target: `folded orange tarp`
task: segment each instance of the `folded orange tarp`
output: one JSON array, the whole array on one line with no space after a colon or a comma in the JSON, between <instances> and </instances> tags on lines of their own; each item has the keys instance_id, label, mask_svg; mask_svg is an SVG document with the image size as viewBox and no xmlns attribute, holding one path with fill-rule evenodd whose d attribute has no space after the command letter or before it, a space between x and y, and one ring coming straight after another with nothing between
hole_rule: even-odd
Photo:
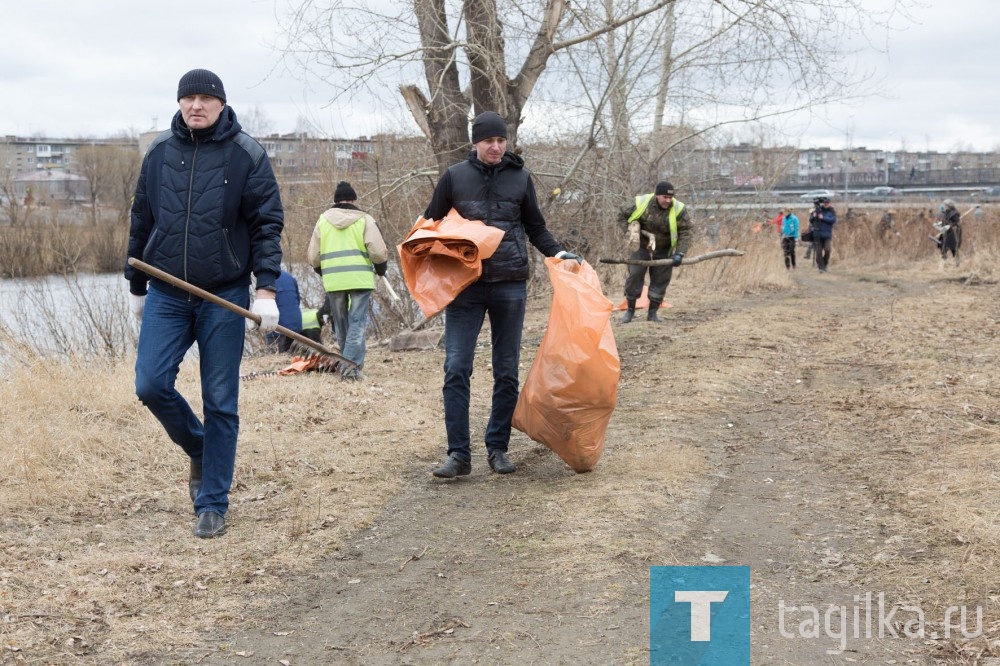
<instances>
[{"instance_id":1,"label":"folded orange tarp","mask_svg":"<svg viewBox=\"0 0 1000 666\"><path fill-rule=\"evenodd\" d=\"M545 260L553 287L553 297L547 329L521 391L513 417L513 426L551 449L576 472L586 472L595 467L603 450L606 430L615 407L620 370L620 362L610 320L613 304L602 292L597 274L589 264L549 258Z\"/></svg>"},{"instance_id":2,"label":"folded orange tarp","mask_svg":"<svg viewBox=\"0 0 1000 666\"><path fill-rule=\"evenodd\" d=\"M478 280L482 272L482 260L492 256L504 236L504 232L481 222L466 220L453 209L441 221L433 221L420 217L402 243L397 246L401 261L401 267L406 285L425 317L430 317L441 311L470 284Z\"/></svg>"}]
</instances>

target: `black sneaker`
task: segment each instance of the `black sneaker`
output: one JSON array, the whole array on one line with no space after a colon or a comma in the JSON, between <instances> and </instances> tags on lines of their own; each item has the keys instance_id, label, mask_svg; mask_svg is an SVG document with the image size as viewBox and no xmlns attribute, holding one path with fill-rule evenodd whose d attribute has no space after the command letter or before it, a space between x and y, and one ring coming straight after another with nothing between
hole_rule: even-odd
<instances>
[{"instance_id":1,"label":"black sneaker","mask_svg":"<svg viewBox=\"0 0 1000 666\"><path fill-rule=\"evenodd\" d=\"M462 460L452 453L441 466L433 470L432 475L439 478L454 478L458 476L470 475L471 471L471 462Z\"/></svg>"},{"instance_id":2,"label":"black sneaker","mask_svg":"<svg viewBox=\"0 0 1000 666\"><path fill-rule=\"evenodd\" d=\"M489 467L496 473L501 474L508 474L512 473L516 470L516 466L509 459L504 451L495 450L489 453L488 458Z\"/></svg>"},{"instance_id":3,"label":"black sneaker","mask_svg":"<svg viewBox=\"0 0 1000 666\"><path fill-rule=\"evenodd\" d=\"M211 511L206 511L199 515L195 526L193 532L196 537L203 538L212 538L223 535L226 529L225 517L217 512Z\"/></svg>"}]
</instances>

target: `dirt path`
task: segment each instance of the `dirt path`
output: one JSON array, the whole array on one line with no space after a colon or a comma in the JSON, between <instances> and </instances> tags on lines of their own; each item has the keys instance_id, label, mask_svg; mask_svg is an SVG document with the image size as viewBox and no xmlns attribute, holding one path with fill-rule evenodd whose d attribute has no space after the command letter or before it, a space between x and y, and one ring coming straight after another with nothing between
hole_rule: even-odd
<instances>
[{"instance_id":1,"label":"dirt path","mask_svg":"<svg viewBox=\"0 0 1000 666\"><path fill-rule=\"evenodd\" d=\"M408 484L371 527L355 535L340 554L286 588L287 597L252 630L233 636L206 634L204 649L171 656L201 663L380 664L648 664L649 566L718 563L752 567L753 664L931 663L941 652L930 640L856 639L781 637L778 625L778 604L856 607L855 595L897 592L871 564L904 523L884 489L872 486L865 469L893 444L877 427L880 411L871 401L871 387L897 380L899 359L874 352L870 335L926 301L931 284L845 273L820 276L800 270L794 291L744 298L696 295L674 286L668 325L615 325L623 367L618 406L600 466L591 474L575 475L544 448L517 433L510 447L519 472L506 478L490 474L481 451L474 457L472 477L449 482L433 481L428 472L442 454L436 449L412 462ZM533 351L542 332L543 320L529 320L525 346ZM785 632L797 632L802 615L786 618ZM472 408L482 422L486 406L479 400ZM963 286L939 282L936 290L963 290Z\"/></svg>"}]
</instances>

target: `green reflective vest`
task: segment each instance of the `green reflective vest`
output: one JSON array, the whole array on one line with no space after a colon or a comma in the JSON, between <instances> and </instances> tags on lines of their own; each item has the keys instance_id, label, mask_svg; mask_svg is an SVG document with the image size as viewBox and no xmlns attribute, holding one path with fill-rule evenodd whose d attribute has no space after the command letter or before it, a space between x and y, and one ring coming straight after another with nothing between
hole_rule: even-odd
<instances>
[{"instance_id":1,"label":"green reflective vest","mask_svg":"<svg viewBox=\"0 0 1000 666\"><path fill-rule=\"evenodd\" d=\"M669 214L669 224L671 243L670 253L673 253L676 247L678 235L677 228L677 217L684 208L685 204L678 200L674 199ZM646 194L635 196L635 208L627 220L629 224L639 220L645 212L650 202L653 198L655 194Z\"/></svg>"},{"instance_id":2,"label":"green reflective vest","mask_svg":"<svg viewBox=\"0 0 1000 666\"><path fill-rule=\"evenodd\" d=\"M363 289L375 290L375 277L372 264L364 241L365 219L363 215L356 221L344 229L338 229L325 219L320 231L320 265L324 288L327 292Z\"/></svg>"},{"instance_id":3,"label":"green reflective vest","mask_svg":"<svg viewBox=\"0 0 1000 666\"><path fill-rule=\"evenodd\" d=\"M314 308L301 308L302 324L302 330L317 329L321 328L319 323L318 314L318 310Z\"/></svg>"}]
</instances>

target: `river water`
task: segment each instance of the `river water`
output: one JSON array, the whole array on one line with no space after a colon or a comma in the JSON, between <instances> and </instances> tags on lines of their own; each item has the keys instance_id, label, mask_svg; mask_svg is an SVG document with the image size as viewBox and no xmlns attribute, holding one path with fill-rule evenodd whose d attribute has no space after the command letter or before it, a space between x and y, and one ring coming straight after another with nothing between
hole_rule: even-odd
<instances>
[{"instance_id":1,"label":"river water","mask_svg":"<svg viewBox=\"0 0 1000 666\"><path fill-rule=\"evenodd\" d=\"M120 356L133 352L137 333L137 325L129 313L127 300L128 284L121 273L79 274L71 276L49 276L42 278L20 278L0 280L0 351L11 353L20 345L45 353L60 353L75 352L108 356Z\"/></svg>"}]
</instances>

